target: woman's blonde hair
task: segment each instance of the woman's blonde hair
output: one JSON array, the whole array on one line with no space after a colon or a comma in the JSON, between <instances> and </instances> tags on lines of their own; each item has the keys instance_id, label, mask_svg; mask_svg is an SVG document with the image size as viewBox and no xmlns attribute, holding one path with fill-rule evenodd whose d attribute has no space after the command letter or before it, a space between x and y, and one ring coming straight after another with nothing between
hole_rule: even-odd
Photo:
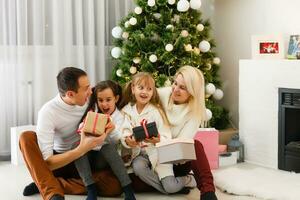
<instances>
[{"instance_id":1,"label":"woman's blonde hair","mask_svg":"<svg viewBox=\"0 0 300 200\"><path fill-rule=\"evenodd\" d=\"M155 86L155 81L153 77L150 73L144 72L139 72L133 76L131 81L127 83L123 92L123 98L121 103L121 107L123 107L127 104L130 103L133 105L135 102L136 104L136 99L133 93L132 92L132 88L134 85L141 84L148 86L151 86L153 89L153 94L150 100L150 103L156 107L159 111L165 123L169 123L167 119L166 115L160 100L157 90Z\"/></svg>"},{"instance_id":2,"label":"woman's blonde hair","mask_svg":"<svg viewBox=\"0 0 300 200\"><path fill-rule=\"evenodd\" d=\"M178 69L177 73L175 74L175 78L180 74L182 75L185 83L186 88L189 94L191 95L188 102L192 116L194 116L199 120L201 127L206 126L207 118L206 114L205 99L205 83L203 73L198 69L194 67L187 65L185 65Z\"/></svg>"}]
</instances>

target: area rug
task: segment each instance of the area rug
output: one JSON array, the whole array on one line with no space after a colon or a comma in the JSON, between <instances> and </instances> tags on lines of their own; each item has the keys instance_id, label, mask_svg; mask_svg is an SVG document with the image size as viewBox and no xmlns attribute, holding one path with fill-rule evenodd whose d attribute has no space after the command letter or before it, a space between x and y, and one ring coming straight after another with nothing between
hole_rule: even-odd
<instances>
[{"instance_id":1,"label":"area rug","mask_svg":"<svg viewBox=\"0 0 300 200\"><path fill-rule=\"evenodd\" d=\"M215 183L217 187L221 190L231 194L252 196L263 199L282 200L300 200L300 174L278 170L273 169L265 168L251 164L243 163L224 168L221 168L213 172Z\"/></svg>"}]
</instances>

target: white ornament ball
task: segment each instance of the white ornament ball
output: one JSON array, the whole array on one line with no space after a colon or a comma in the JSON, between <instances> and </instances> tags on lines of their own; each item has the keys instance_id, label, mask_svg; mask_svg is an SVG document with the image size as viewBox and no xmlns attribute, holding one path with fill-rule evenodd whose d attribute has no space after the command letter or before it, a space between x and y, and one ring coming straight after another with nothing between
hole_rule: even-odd
<instances>
[{"instance_id":1,"label":"white ornament ball","mask_svg":"<svg viewBox=\"0 0 300 200\"><path fill-rule=\"evenodd\" d=\"M129 21L126 21L124 24L125 28L128 28L130 25Z\"/></svg>"},{"instance_id":2,"label":"white ornament ball","mask_svg":"<svg viewBox=\"0 0 300 200\"><path fill-rule=\"evenodd\" d=\"M117 58L119 58L122 52L121 48L119 47L114 47L111 51L111 53L112 57Z\"/></svg>"},{"instance_id":3,"label":"white ornament ball","mask_svg":"<svg viewBox=\"0 0 300 200\"><path fill-rule=\"evenodd\" d=\"M201 32L202 31L204 30L204 25L202 24L198 24L196 28L197 30Z\"/></svg>"},{"instance_id":4,"label":"white ornament ball","mask_svg":"<svg viewBox=\"0 0 300 200\"><path fill-rule=\"evenodd\" d=\"M206 94L211 95L212 93L213 95L216 90L216 88L214 84L210 83L208 83L205 88L205 90Z\"/></svg>"},{"instance_id":5,"label":"white ornament ball","mask_svg":"<svg viewBox=\"0 0 300 200\"><path fill-rule=\"evenodd\" d=\"M179 2L177 4L177 10L180 12L184 12L188 11L190 4L187 0L179 0Z\"/></svg>"},{"instance_id":6,"label":"white ornament ball","mask_svg":"<svg viewBox=\"0 0 300 200\"><path fill-rule=\"evenodd\" d=\"M224 94L222 90L220 89L216 89L216 90L213 94L213 98L217 100L221 100L223 98Z\"/></svg>"},{"instance_id":7,"label":"white ornament ball","mask_svg":"<svg viewBox=\"0 0 300 200\"><path fill-rule=\"evenodd\" d=\"M207 121L209 121L212 117L212 113L210 109L206 108L206 113Z\"/></svg>"},{"instance_id":8,"label":"white ornament ball","mask_svg":"<svg viewBox=\"0 0 300 200\"><path fill-rule=\"evenodd\" d=\"M137 23L137 19L135 17L131 17L129 21L129 24L132 25L136 25Z\"/></svg>"},{"instance_id":9,"label":"white ornament ball","mask_svg":"<svg viewBox=\"0 0 300 200\"><path fill-rule=\"evenodd\" d=\"M135 57L133 60L133 61L135 64L139 64L141 60L141 58L139 57Z\"/></svg>"},{"instance_id":10,"label":"white ornament ball","mask_svg":"<svg viewBox=\"0 0 300 200\"><path fill-rule=\"evenodd\" d=\"M128 32L123 32L122 37L122 38L127 39L129 37L129 33Z\"/></svg>"},{"instance_id":11,"label":"white ornament ball","mask_svg":"<svg viewBox=\"0 0 300 200\"><path fill-rule=\"evenodd\" d=\"M122 33L123 31L121 27L119 26L117 26L113 28L111 34L112 32L112 36L115 38L121 38Z\"/></svg>"},{"instance_id":12,"label":"white ornament ball","mask_svg":"<svg viewBox=\"0 0 300 200\"><path fill-rule=\"evenodd\" d=\"M166 26L166 29L169 29L173 31L174 30L174 26L170 24Z\"/></svg>"},{"instance_id":13,"label":"white ornament ball","mask_svg":"<svg viewBox=\"0 0 300 200\"><path fill-rule=\"evenodd\" d=\"M131 66L129 70L129 71L131 74L135 74L137 72L137 68L133 66Z\"/></svg>"},{"instance_id":14,"label":"white ornament ball","mask_svg":"<svg viewBox=\"0 0 300 200\"><path fill-rule=\"evenodd\" d=\"M155 6L155 0L148 0L147 4L149 4L147 5L151 7Z\"/></svg>"},{"instance_id":15,"label":"white ornament ball","mask_svg":"<svg viewBox=\"0 0 300 200\"><path fill-rule=\"evenodd\" d=\"M182 30L181 33L182 38L183 37L187 37L189 34L187 30Z\"/></svg>"},{"instance_id":16,"label":"white ornament ball","mask_svg":"<svg viewBox=\"0 0 300 200\"><path fill-rule=\"evenodd\" d=\"M154 13L153 15L156 19L160 19L161 18L161 14L159 13Z\"/></svg>"},{"instance_id":17,"label":"white ornament ball","mask_svg":"<svg viewBox=\"0 0 300 200\"><path fill-rule=\"evenodd\" d=\"M164 82L164 87L168 87L172 85L171 81L168 79Z\"/></svg>"},{"instance_id":18,"label":"white ornament ball","mask_svg":"<svg viewBox=\"0 0 300 200\"><path fill-rule=\"evenodd\" d=\"M149 58L150 62L155 63L157 60L157 56L154 54L152 54L152 56L151 54Z\"/></svg>"},{"instance_id":19,"label":"white ornament ball","mask_svg":"<svg viewBox=\"0 0 300 200\"><path fill-rule=\"evenodd\" d=\"M200 9L201 5L201 0L191 0L190 2L190 6L191 8L196 10Z\"/></svg>"},{"instance_id":20,"label":"white ornament ball","mask_svg":"<svg viewBox=\"0 0 300 200\"><path fill-rule=\"evenodd\" d=\"M213 60L213 63L217 65L219 65L221 61L219 57L215 57Z\"/></svg>"},{"instance_id":21,"label":"white ornament ball","mask_svg":"<svg viewBox=\"0 0 300 200\"><path fill-rule=\"evenodd\" d=\"M173 50L173 48L174 48L172 44L168 44L165 46L165 50L169 52Z\"/></svg>"},{"instance_id":22,"label":"white ornament ball","mask_svg":"<svg viewBox=\"0 0 300 200\"><path fill-rule=\"evenodd\" d=\"M123 73L122 69L118 69L116 72L116 75L120 77L124 74Z\"/></svg>"},{"instance_id":23,"label":"white ornament ball","mask_svg":"<svg viewBox=\"0 0 300 200\"><path fill-rule=\"evenodd\" d=\"M139 7L135 7L134 12L139 15L140 14L142 13L142 8L138 6Z\"/></svg>"},{"instance_id":24,"label":"white ornament ball","mask_svg":"<svg viewBox=\"0 0 300 200\"><path fill-rule=\"evenodd\" d=\"M172 5L175 4L176 1L174 0L168 0L168 4Z\"/></svg>"},{"instance_id":25,"label":"white ornament ball","mask_svg":"<svg viewBox=\"0 0 300 200\"><path fill-rule=\"evenodd\" d=\"M210 50L210 46L211 47L209 42L205 40L201 41L199 44L199 48L201 52L208 52Z\"/></svg>"}]
</instances>

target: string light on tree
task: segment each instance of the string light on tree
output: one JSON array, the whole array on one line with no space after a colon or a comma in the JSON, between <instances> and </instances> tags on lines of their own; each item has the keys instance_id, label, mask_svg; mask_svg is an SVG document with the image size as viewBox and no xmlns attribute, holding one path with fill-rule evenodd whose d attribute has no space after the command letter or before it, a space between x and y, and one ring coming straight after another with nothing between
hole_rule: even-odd
<instances>
[{"instance_id":1,"label":"string light on tree","mask_svg":"<svg viewBox=\"0 0 300 200\"><path fill-rule=\"evenodd\" d=\"M200 49L196 47L194 47L193 52L197 55L201 54L200 53Z\"/></svg>"},{"instance_id":2,"label":"string light on tree","mask_svg":"<svg viewBox=\"0 0 300 200\"><path fill-rule=\"evenodd\" d=\"M133 60L133 61L135 64L139 64L141 60L141 58L139 57L135 57Z\"/></svg>"},{"instance_id":3,"label":"string light on tree","mask_svg":"<svg viewBox=\"0 0 300 200\"><path fill-rule=\"evenodd\" d=\"M122 34L122 38L127 39L129 37L129 33L127 32L123 32Z\"/></svg>"},{"instance_id":4,"label":"string light on tree","mask_svg":"<svg viewBox=\"0 0 300 200\"><path fill-rule=\"evenodd\" d=\"M124 24L125 28L128 28L130 25L129 21L126 21Z\"/></svg>"},{"instance_id":5,"label":"string light on tree","mask_svg":"<svg viewBox=\"0 0 300 200\"><path fill-rule=\"evenodd\" d=\"M190 44L186 44L188 45L184 45L185 51L189 52L193 50L192 45Z\"/></svg>"},{"instance_id":6,"label":"string light on tree","mask_svg":"<svg viewBox=\"0 0 300 200\"><path fill-rule=\"evenodd\" d=\"M160 13L156 13L152 15L157 19L160 19L161 18L161 14Z\"/></svg>"},{"instance_id":7,"label":"string light on tree","mask_svg":"<svg viewBox=\"0 0 300 200\"><path fill-rule=\"evenodd\" d=\"M182 30L181 32L181 36L184 37L188 37L189 34L187 30Z\"/></svg>"},{"instance_id":8,"label":"string light on tree","mask_svg":"<svg viewBox=\"0 0 300 200\"><path fill-rule=\"evenodd\" d=\"M174 30L174 26L170 24L166 26L166 29L168 29L172 31Z\"/></svg>"},{"instance_id":9,"label":"string light on tree","mask_svg":"<svg viewBox=\"0 0 300 200\"><path fill-rule=\"evenodd\" d=\"M164 83L164 87L168 87L172 85L171 81L169 80L171 79L167 79Z\"/></svg>"}]
</instances>

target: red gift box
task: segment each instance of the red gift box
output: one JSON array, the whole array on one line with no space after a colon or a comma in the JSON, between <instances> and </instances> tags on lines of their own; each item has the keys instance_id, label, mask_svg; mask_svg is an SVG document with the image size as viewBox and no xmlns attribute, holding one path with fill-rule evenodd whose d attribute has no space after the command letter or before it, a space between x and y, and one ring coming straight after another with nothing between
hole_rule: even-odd
<instances>
[{"instance_id":1,"label":"red gift box","mask_svg":"<svg viewBox=\"0 0 300 200\"><path fill-rule=\"evenodd\" d=\"M199 128L196 134L195 135L194 139L200 141L202 144L208 160L211 169L217 169L219 166L219 157L218 153L219 149L218 145L219 137L219 131L213 128Z\"/></svg>"}]
</instances>

